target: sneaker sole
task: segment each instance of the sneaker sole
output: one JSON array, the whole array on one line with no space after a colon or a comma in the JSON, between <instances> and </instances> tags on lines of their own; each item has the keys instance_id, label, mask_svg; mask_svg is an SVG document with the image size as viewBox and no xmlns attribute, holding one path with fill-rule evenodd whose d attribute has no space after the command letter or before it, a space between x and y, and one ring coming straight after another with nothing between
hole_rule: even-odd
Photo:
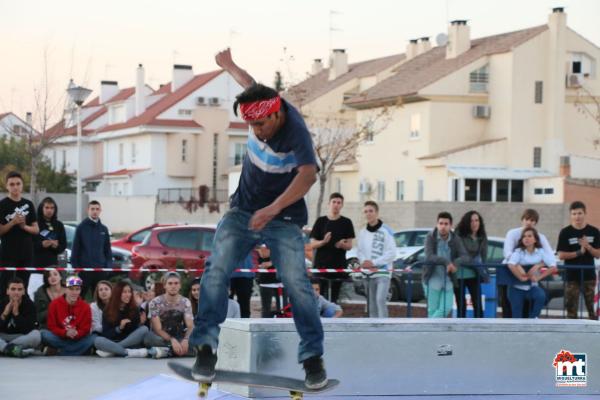
<instances>
[{"instance_id":1,"label":"sneaker sole","mask_svg":"<svg viewBox=\"0 0 600 400\"><path fill-rule=\"evenodd\" d=\"M212 382L214 379L216 375L216 373L214 373L211 375L204 375L196 373L195 374L192 370L191 374L194 379L198 381L205 382Z\"/></svg>"},{"instance_id":2,"label":"sneaker sole","mask_svg":"<svg viewBox=\"0 0 600 400\"><path fill-rule=\"evenodd\" d=\"M306 383L305 384L306 388L313 390L316 390L324 388L328 383L328 379L325 380L325 381L315 384L310 385Z\"/></svg>"}]
</instances>

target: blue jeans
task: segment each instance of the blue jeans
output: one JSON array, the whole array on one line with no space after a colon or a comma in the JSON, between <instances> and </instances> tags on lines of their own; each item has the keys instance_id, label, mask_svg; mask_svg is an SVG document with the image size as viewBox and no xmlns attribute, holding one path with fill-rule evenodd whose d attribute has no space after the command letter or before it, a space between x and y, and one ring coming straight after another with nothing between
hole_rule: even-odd
<instances>
[{"instance_id":1,"label":"blue jeans","mask_svg":"<svg viewBox=\"0 0 600 400\"><path fill-rule=\"evenodd\" d=\"M513 286L508 286L508 298L510 302L512 310L512 318L522 318L523 314L523 308L524 300L526 299L530 301L531 307L529 315L529 318L538 318L544 306L546 297L545 292L538 286L533 286L528 290L524 290L518 289Z\"/></svg>"},{"instance_id":2,"label":"blue jeans","mask_svg":"<svg viewBox=\"0 0 600 400\"><path fill-rule=\"evenodd\" d=\"M62 338L47 330L42 330L41 333L42 339L42 343L55 348L59 350L59 355L64 356L75 356L82 355L88 351L92 346L97 335L91 334L86 336L78 340L74 340Z\"/></svg>"},{"instance_id":3,"label":"blue jeans","mask_svg":"<svg viewBox=\"0 0 600 400\"><path fill-rule=\"evenodd\" d=\"M263 230L256 232L249 229L251 213L234 208L225 214L218 226L214 239L214 250L206 262L201 282L201 299L195 321L195 326L190 339L190 345L195 346L209 345L214 349L218 348L219 325L225 320L228 306L229 282L233 270L242 266L245 258L258 244L265 243L271 251L271 258L285 287L291 303L293 316L297 331L301 338L298 351L298 361L301 362L313 356L321 356L323 352L323 331L317 308L316 298L307 275L304 254L304 244L301 230L296 224L277 220L270 221Z\"/></svg>"}]
</instances>

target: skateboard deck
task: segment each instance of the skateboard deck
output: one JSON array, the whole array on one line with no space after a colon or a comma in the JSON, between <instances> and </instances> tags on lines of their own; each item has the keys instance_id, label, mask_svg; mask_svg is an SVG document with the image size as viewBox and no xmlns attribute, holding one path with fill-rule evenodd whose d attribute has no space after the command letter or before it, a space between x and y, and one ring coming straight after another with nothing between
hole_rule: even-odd
<instances>
[{"instance_id":1,"label":"skateboard deck","mask_svg":"<svg viewBox=\"0 0 600 400\"><path fill-rule=\"evenodd\" d=\"M200 387L198 395L202 398L206 397L209 389L212 383L228 383L246 385L250 386L289 391L291 400L297 400L302 399L304 393L319 393L333 389L340 383L335 379L329 379L328 384L324 387L320 389L310 389L305 386L303 380L286 377L276 376L256 373L216 370L216 374L213 380L209 382L202 382L194 379L191 373L191 368L176 362L168 362L168 366L179 376L185 379L199 383Z\"/></svg>"}]
</instances>

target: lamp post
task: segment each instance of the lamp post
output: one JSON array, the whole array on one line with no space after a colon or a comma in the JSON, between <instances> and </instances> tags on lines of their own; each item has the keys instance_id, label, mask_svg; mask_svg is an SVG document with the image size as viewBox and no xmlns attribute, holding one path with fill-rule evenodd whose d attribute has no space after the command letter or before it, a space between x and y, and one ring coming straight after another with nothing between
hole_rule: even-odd
<instances>
[{"instance_id":1,"label":"lamp post","mask_svg":"<svg viewBox=\"0 0 600 400\"><path fill-rule=\"evenodd\" d=\"M71 78L67 91L71 100L76 106L77 138L77 160L76 183L76 218L77 222L80 222L82 218L81 214L82 206L82 195L81 170L81 138L82 134L81 117L81 107L87 97L91 94L92 90L79 86L75 85Z\"/></svg>"}]
</instances>

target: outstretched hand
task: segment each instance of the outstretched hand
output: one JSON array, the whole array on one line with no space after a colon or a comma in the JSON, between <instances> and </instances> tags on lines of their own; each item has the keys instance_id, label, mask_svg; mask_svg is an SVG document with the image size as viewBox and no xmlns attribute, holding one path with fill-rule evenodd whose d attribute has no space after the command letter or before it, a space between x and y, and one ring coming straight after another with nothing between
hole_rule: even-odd
<instances>
[{"instance_id":1,"label":"outstretched hand","mask_svg":"<svg viewBox=\"0 0 600 400\"><path fill-rule=\"evenodd\" d=\"M218 66L219 66L225 70L229 70L230 68L231 67L235 65L231 55L231 51L230 48L226 48L226 49L221 51L216 54L215 59L216 62Z\"/></svg>"}]
</instances>

